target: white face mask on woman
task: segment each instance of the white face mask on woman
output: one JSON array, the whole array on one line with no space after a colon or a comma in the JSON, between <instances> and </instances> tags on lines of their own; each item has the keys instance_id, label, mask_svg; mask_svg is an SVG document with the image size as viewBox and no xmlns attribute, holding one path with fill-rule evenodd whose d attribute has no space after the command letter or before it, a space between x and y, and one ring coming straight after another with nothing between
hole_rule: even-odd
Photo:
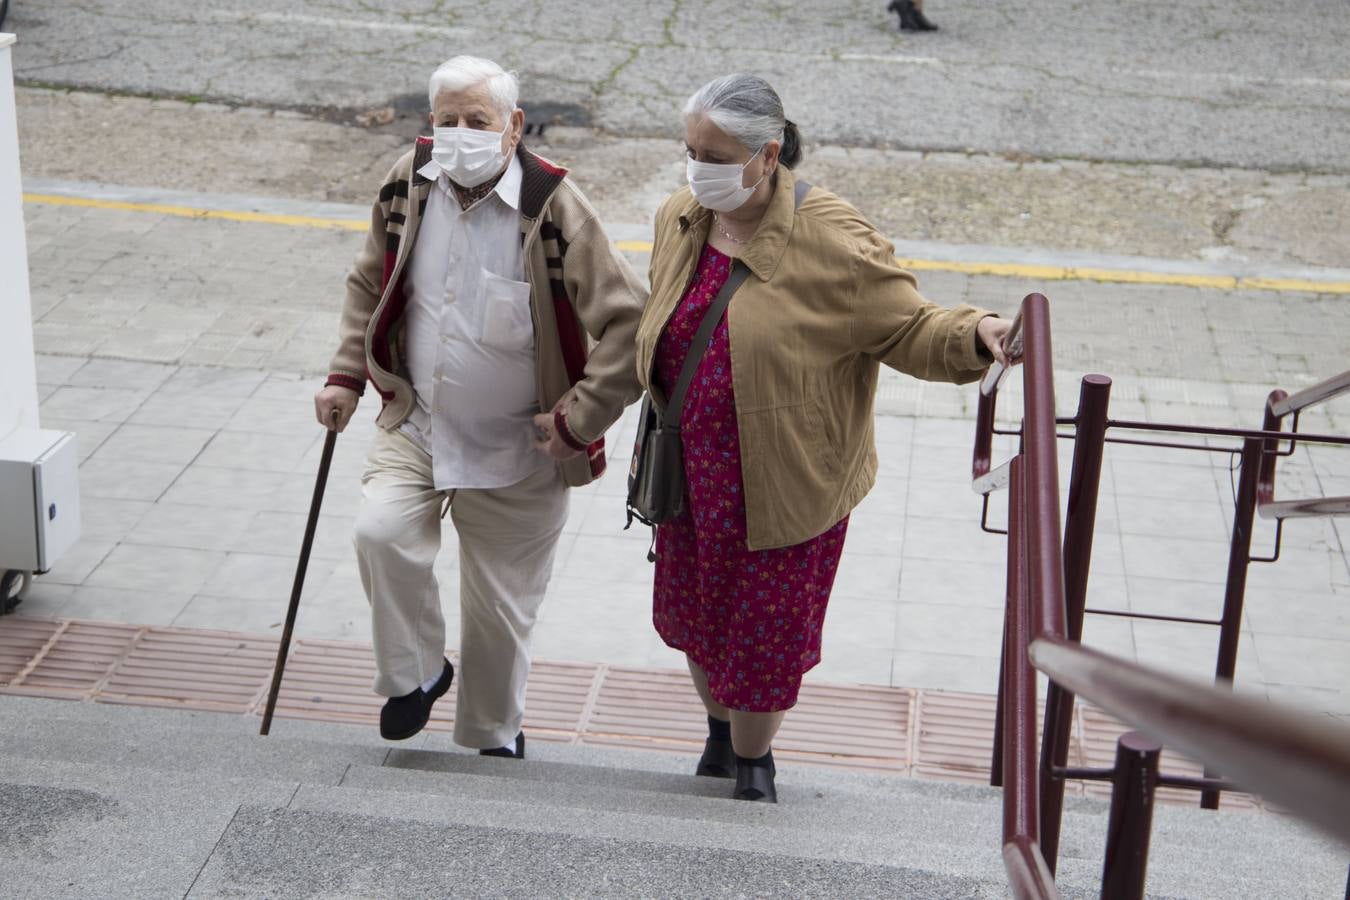
<instances>
[{"instance_id":1,"label":"white face mask on woman","mask_svg":"<svg viewBox=\"0 0 1350 900\"><path fill-rule=\"evenodd\" d=\"M720 212L732 212L744 204L763 180L764 176L748 187L742 186L743 171L762 150L762 146L743 164L718 164L699 162L691 158L687 160L687 179L695 199L703 207Z\"/></svg>"},{"instance_id":2,"label":"white face mask on woman","mask_svg":"<svg viewBox=\"0 0 1350 900\"><path fill-rule=\"evenodd\" d=\"M452 181L464 188L476 187L496 176L505 166L508 156L502 149L502 143L510 124L501 133L461 127L437 127L433 129L433 145L431 156Z\"/></svg>"}]
</instances>

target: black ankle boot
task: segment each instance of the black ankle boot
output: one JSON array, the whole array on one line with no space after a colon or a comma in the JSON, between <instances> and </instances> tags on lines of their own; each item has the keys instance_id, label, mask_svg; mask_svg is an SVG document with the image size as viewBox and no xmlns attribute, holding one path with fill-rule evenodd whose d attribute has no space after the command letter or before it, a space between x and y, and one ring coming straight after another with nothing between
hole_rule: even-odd
<instances>
[{"instance_id":1,"label":"black ankle boot","mask_svg":"<svg viewBox=\"0 0 1350 900\"><path fill-rule=\"evenodd\" d=\"M895 12L899 19L899 28L903 31L932 31L939 30L937 26L926 19L921 11L915 7L913 0L892 0L886 10Z\"/></svg>"},{"instance_id":2,"label":"black ankle boot","mask_svg":"<svg viewBox=\"0 0 1350 900\"><path fill-rule=\"evenodd\" d=\"M730 723L708 716L709 735L705 742L705 746L695 774L699 776L730 779L735 777L736 760L730 737Z\"/></svg>"},{"instance_id":3,"label":"black ankle boot","mask_svg":"<svg viewBox=\"0 0 1350 900\"><path fill-rule=\"evenodd\" d=\"M733 794L733 799L756 802L778 803L774 779L776 772L771 750L762 757L751 759L736 755L736 782Z\"/></svg>"},{"instance_id":4,"label":"black ankle boot","mask_svg":"<svg viewBox=\"0 0 1350 900\"><path fill-rule=\"evenodd\" d=\"M914 30L921 31L934 31L939 30L938 26L926 18L921 9L914 7L913 12Z\"/></svg>"},{"instance_id":5,"label":"black ankle boot","mask_svg":"<svg viewBox=\"0 0 1350 900\"><path fill-rule=\"evenodd\" d=\"M705 746L696 770L696 775L700 776L729 779L735 777L736 759L730 741L708 737L705 742Z\"/></svg>"}]
</instances>

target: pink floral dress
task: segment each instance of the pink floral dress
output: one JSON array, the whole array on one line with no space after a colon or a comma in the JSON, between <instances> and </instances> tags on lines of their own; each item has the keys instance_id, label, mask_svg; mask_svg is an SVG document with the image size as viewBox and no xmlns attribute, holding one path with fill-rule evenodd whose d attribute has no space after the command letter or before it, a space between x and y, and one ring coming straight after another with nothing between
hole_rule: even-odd
<instances>
[{"instance_id":1,"label":"pink floral dress","mask_svg":"<svg viewBox=\"0 0 1350 900\"><path fill-rule=\"evenodd\" d=\"M668 645L687 654L707 674L711 696L729 709L754 712L783 711L795 706L802 675L820 661L823 619L845 539L847 516L819 536L789 547L758 551L748 550L739 439L732 379L728 322L724 316L707 348L688 391L680 422L687 484L686 512L658 529L653 618L657 631ZM730 274L732 259L705 245L694 280L658 342L655 378L667 393L673 389L703 315Z\"/></svg>"}]
</instances>

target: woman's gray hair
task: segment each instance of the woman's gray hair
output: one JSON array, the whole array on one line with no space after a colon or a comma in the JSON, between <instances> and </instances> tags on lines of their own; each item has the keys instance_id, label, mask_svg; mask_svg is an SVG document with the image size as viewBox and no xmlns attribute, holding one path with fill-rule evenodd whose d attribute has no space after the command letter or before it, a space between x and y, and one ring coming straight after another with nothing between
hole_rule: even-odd
<instances>
[{"instance_id":1,"label":"woman's gray hair","mask_svg":"<svg viewBox=\"0 0 1350 900\"><path fill-rule=\"evenodd\" d=\"M442 91L458 92L486 82L488 92L499 112L508 118L517 106L519 87L515 73L503 70L498 64L489 60L465 55L454 57L440 65L431 76L429 82L429 103L434 106L437 95Z\"/></svg>"},{"instance_id":2,"label":"woman's gray hair","mask_svg":"<svg viewBox=\"0 0 1350 900\"><path fill-rule=\"evenodd\" d=\"M768 82L757 76L745 73L734 73L714 79L703 86L690 97L684 108L685 117L701 116L754 152L770 141L781 141L780 160L790 169L801 159L800 140L795 124L786 119L781 98Z\"/></svg>"}]
</instances>

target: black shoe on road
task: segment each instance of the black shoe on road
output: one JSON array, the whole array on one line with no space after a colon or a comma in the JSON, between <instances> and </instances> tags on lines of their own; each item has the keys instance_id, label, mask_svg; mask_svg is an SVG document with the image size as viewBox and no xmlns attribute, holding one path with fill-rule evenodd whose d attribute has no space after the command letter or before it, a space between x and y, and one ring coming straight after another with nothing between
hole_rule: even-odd
<instances>
[{"instance_id":1,"label":"black shoe on road","mask_svg":"<svg viewBox=\"0 0 1350 900\"><path fill-rule=\"evenodd\" d=\"M939 28L926 18L920 9L915 6L913 0L893 0L887 7L887 11L895 12L899 18L899 28L903 31L935 31Z\"/></svg>"},{"instance_id":2,"label":"black shoe on road","mask_svg":"<svg viewBox=\"0 0 1350 900\"><path fill-rule=\"evenodd\" d=\"M388 740L405 740L419 733L427 725L434 702L446 693L451 685L454 675L453 665L445 659L443 673L428 693L420 687L408 694L388 699L380 713L380 732L382 737Z\"/></svg>"}]
</instances>

